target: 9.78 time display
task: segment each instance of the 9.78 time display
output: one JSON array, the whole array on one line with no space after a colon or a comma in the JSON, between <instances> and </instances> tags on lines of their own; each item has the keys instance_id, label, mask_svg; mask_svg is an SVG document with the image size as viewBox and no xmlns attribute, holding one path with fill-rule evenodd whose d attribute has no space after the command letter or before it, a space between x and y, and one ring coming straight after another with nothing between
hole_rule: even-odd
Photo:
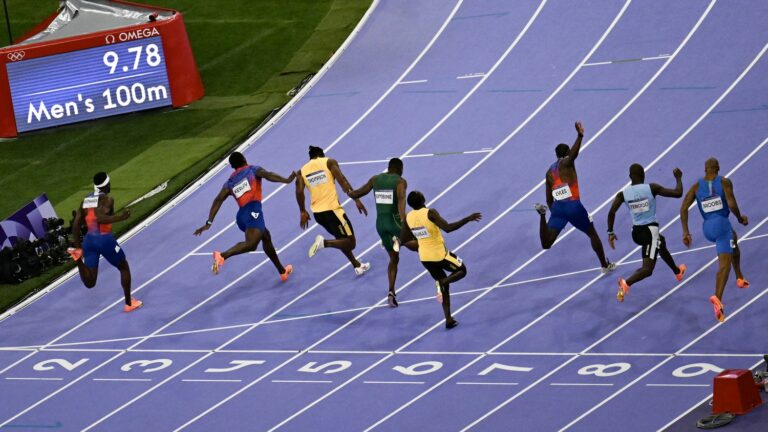
<instances>
[{"instance_id":1,"label":"9.78 time display","mask_svg":"<svg viewBox=\"0 0 768 432\"><path fill-rule=\"evenodd\" d=\"M15 118L18 131L22 132L171 105L171 98L161 37L149 38L49 56L8 64L7 69Z\"/></svg>"}]
</instances>

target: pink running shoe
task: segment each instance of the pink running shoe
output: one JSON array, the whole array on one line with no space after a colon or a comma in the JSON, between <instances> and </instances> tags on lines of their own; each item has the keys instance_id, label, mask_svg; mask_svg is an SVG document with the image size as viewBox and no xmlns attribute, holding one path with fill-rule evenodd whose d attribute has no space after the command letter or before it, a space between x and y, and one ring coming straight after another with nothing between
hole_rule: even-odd
<instances>
[{"instance_id":1,"label":"pink running shoe","mask_svg":"<svg viewBox=\"0 0 768 432\"><path fill-rule=\"evenodd\" d=\"M131 305L124 305L124 312L131 312L143 306L143 302L134 298L131 298Z\"/></svg>"},{"instance_id":2,"label":"pink running shoe","mask_svg":"<svg viewBox=\"0 0 768 432\"><path fill-rule=\"evenodd\" d=\"M285 282L288 280L289 276L293 271L293 268L291 264L289 264L284 267L285 271L284 273L280 274L280 278L281 282Z\"/></svg>"},{"instance_id":3,"label":"pink running shoe","mask_svg":"<svg viewBox=\"0 0 768 432\"><path fill-rule=\"evenodd\" d=\"M720 322L724 322L725 318L724 307L720 300L714 295L709 298L709 299L713 306L716 319Z\"/></svg>"},{"instance_id":4,"label":"pink running shoe","mask_svg":"<svg viewBox=\"0 0 768 432\"><path fill-rule=\"evenodd\" d=\"M623 278L619 278L618 282L619 288L616 297L619 302L623 302L625 297L628 293L630 289L630 287Z\"/></svg>"}]
</instances>

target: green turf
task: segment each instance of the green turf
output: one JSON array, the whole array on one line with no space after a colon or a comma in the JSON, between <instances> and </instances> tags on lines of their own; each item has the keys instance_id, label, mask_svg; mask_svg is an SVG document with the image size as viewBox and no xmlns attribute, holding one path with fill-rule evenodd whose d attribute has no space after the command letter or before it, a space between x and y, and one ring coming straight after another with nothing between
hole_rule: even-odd
<instances>
[{"instance_id":1,"label":"green turf","mask_svg":"<svg viewBox=\"0 0 768 432\"><path fill-rule=\"evenodd\" d=\"M60 217L67 218L84 194L89 191L92 173L103 170L109 172L115 186L113 194L119 206L136 199L166 180L171 180L164 192L133 207L132 223L136 223L174 195L239 143L274 108L287 102L286 92L308 74L317 71L346 38L370 5L371 0L143 0L149 3L182 11L207 96L186 109L150 111L29 133L11 141L0 141L0 219L8 216L40 193L47 193ZM57 8L58 0L7 0L15 39L27 31ZM0 311L5 309L61 273L61 269L17 286L0 285ZM7 42L6 31L1 31L0 41Z\"/></svg>"}]
</instances>

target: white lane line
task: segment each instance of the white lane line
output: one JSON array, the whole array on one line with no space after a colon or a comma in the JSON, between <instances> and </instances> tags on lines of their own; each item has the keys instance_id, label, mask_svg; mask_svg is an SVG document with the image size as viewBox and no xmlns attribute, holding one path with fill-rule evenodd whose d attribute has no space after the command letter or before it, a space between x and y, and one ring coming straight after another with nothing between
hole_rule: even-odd
<instances>
[{"instance_id":1,"label":"white lane line","mask_svg":"<svg viewBox=\"0 0 768 432\"><path fill-rule=\"evenodd\" d=\"M94 378L91 380L95 381L118 382L151 382L152 380L153 379L145 378Z\"/></svg>"},{"instance_id":2,"label":"white lane line","mask_svg":"<svg viewBox=\"0 0 768 432\"><path fill-rule=\"evenodd\" d=\"M397 84L399 85L403 85L414 84L425 83L429 81L425 79L423 79L421 80L402 81L401 81Z\"/></svg>"},{"instance_id":3,"label":"white lane line","mask_svg":"<svg viewBox=\"0 0 768 432\"><path fill-rule=\"evenodd\" d=\"M417 382L413 381L363 381L364 384L384 384L405 385L422 385L426 383L422 381Z\"/></svg>"},{"instance_id":4,"label":"white lane line","mask_svg":"<svg viewBox=\"0 0 768 432\"><path fill-rule=\"evenodd\" d=\"M332 384L333 382L334 381L326 380L271 380L271 382L276 383L297 383L318 384Z\"/></svg>"},{"instance_id":5,"label":"white lane line","mask_svg":"<svg viewBox=\"0 0 768 432\"><path fill-rule=\"evenodd\" d=\"M209 252L198 252L189 254L189 256L204 256L209 258L211 257L213 252L211 251ZM264 252L262 251L251 251L253 252L248 252L245 254L250 254L254 255L259 254L264 254Z\"/></svg>"},{"instance_id":6,"label":"white lane line","mask_svg":"<svg viewBox=\"0 0 768 432\"><path fill-rule=\"evenodd\" d=\"M711 387L711 385L709 384L660 384L648 383L650 384L645 384L645 386L650 387Z\"/></svg>"},{"instance_id":7,"label":"white lane line","mask_svg":"<svg viewBox=\"0 0 768 432\"><path fill-rule=\"evenodd\" d=\"M243 381L244 380L236 379L183 379L180 381L185 382L194 382L215 383L239 383Z\"/></svg>"},{"instance_id":8,"label":"white lane line","mask_svg":"<svg viewBox=\"0 0 768 432\"><path fill-rule=\"evenodd\" d=\"M605 387L614 386L614 384L612 383L551 383L548 385L553 386L570 386L587 387L594 386L601 387Z\"/></svg>"},{"instance_id":9,"label":"white lane line","mask_svg":"<svg viewBox=\"0 0 768 432\"><path fill-rule=\"evenodd\" d=\"M492 151L491 149L480 149L482 150L458 151L452 151L439 153L419 154L407 154L400 157L401 159L424 158L445 156L488 153ZM388 158L386 159L355 161L343 162L339 162L339 165L359 165L363 164L386 163L392 158Z\"/></svg>"},{"instance_id":10,"label":"white lane line","mask_svg":"<svg viewBox=\"0 0 768 432\"><path fill-rule=\"evenodd\" d=\"M588 63L584 64L585 67L615 64L644 61L649 61L653 60L666 59L672 56L671 54L663 54L658 56L648 57L629 59L596 62Z\"/></svg>"},{"instance_id":11,"label":"white lane line","mask_svg":"<svg viewBox=\"0 0 768 432\"><path fill-rule=\"evenodd\" d=\"M14 380L35 381L62 381L65 379L63 378L50 378L24 377L5 377L6 380Z\"/></svg>"},{"instance_id":12,"label":"white lane line","mask_svg":"<svg viewBox=\"0 0 768 432\"><path fill-rule=\"evenodd\" d=\"M712 398L711 393L690 408L664 426L659 429L658 428L658 432L663 432L669 427L676 423L681 419L689 414L708 400Z\"/></svg>"},{"instance_id":13,"label":"white lane line","mask_svg":"<svg viewBox=\"0 0 768 432\"><path fill-rule=\"evenodd\" d=\"M473 74L469 74L458 76L457 75L456 79L462 79L481 78L486 76L486 74L484 73L471 73Z\"/></svg>"}]
</instances>

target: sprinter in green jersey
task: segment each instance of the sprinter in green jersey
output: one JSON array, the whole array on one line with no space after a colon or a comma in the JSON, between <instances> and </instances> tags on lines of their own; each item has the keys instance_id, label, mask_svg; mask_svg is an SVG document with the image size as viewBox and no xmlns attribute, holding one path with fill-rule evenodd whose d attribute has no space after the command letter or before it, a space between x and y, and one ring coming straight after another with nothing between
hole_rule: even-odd
<instances>
[{"instance_id":1,"label":"sprinter in green jersey","mask_svg":"<svg viewBox=\"0 0 768 432\"><path fill-rule=\"evenodd\" d=\"M388 252L390 259L388 269L389 288L388 303L390 307L397 307L395 284L399 259L399 237L402 227L402 222L405 216L405 199L407 187L407 181L402 177L403 169L403 163L399 158L394 158L389 161L387 172L373 176L366 184L348 194L351 199L358 199L366 195L373 190L375 198L377 213L376 227L384 248Z\"/></svg>"}]
</instances>

